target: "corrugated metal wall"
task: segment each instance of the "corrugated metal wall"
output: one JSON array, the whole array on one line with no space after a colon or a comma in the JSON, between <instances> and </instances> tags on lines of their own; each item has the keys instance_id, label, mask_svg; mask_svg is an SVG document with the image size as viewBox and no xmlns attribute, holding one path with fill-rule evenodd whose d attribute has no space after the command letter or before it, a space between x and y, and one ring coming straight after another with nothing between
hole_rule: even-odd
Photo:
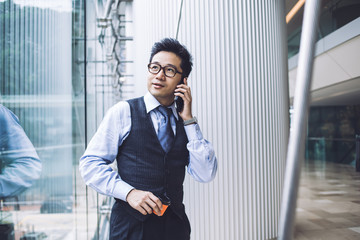
<instances>
[{"instance_id":1,"label":"corrugated metal wall","mask_svg":"<svg viewBox=\"0 0 360 240\"><path fill-rule=\"evenodd\" d=\"M284 2L279 0L273 1L251 1L184 0L179 36L179 40L187 46L194 57L194 70L190 76L189 81L193 95L193 113L197 116L204 135L214 145L219 163L218 175L211 184L199 184L189 177L185 181L185 204L192 226L192 239L200 240L239 239L267 239L276 237L278 223L281 193L289 126L288 107L286 43L285 39ZM134 24L137 94L141 96L146 90L146 67L152 43L164 37L175 37L180 1L156 0L134 0Z\"/></svg>"}]
</instances>

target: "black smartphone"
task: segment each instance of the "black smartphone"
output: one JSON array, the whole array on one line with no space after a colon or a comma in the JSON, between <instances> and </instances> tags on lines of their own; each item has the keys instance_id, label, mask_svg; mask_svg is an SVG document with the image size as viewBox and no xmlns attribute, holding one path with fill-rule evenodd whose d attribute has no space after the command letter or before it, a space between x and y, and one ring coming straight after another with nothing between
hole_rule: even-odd
<instances>
[{"instance_id":1,"label":"black smartphone","mask_svg":"<svg viewBox=\"0 0 360 240\"><path fill-rule=\"evenodd\" d=\"M184 106L184 102L182 98L177 96L175 97L175 101L177 112L182 112ZM181 82L178 84L184 84L184 78L182 78Z\"/></svg>"}]
</instances>

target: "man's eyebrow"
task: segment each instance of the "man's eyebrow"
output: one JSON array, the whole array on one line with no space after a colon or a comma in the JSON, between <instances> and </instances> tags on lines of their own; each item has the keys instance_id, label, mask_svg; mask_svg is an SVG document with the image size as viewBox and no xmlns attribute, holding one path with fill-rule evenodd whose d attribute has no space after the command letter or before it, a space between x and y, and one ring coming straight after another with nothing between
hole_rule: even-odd
<instances>
[{"instance_id":1,"label":"man's eyebrow","mask_svg":"<svg viewBox=\"0 0 360 240\"><path fill-rule=\"evenodd\" d=\"M176 66L171 64L167 64L166 66L170 66L176 69L178 68Z\"/></svg>"},{"instance_id":2,"label":"man's eyebrow","mask_svg":"<svg viewBox=\"0 0 360 240\"><path fill-rule=\"evenodd\" d=\"M153 63L159 64L159 65L163 67L168 66L172 67L176 69L178 68L174 65L172 64L167 64L164 66L162 66L159 62L155 61L151 63Z\"/></svg>"}]
</instances>

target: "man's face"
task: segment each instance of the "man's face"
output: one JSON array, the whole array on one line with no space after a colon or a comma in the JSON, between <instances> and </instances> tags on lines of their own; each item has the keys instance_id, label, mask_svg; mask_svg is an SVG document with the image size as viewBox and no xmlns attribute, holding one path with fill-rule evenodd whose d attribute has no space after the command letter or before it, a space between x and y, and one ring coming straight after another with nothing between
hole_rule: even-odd
<instances>
[{"instance_id":1,"label":"man's face","mask_svg":"<svg viewBox=\"0 0 360 240\"><path fill-rule=\"evenodd\" d=\"M147 84L148 90L162 105L169 105L173 102L174 98L174 91L181 80L181 73L176 73L174 77L169 77L165 76L163 69L159 73L153 74L149 72ZM165 51L161 51L154 55L151 63L158 63L161 67L170 66L176 68L177 71L182 72L182 70L180 66L181 62L181 58L174 53Z\"/></svg>"}]
</instances>

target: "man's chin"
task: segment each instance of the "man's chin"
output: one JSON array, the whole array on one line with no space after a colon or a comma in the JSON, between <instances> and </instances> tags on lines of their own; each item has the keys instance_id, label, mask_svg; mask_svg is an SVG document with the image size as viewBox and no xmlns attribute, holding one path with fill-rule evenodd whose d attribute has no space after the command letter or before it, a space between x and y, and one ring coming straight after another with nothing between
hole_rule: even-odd
<instances>
[{"instance_id":1,"label":"man's chin","mask_svg":"<svg viewBox=\"0 0 360 240\"><path fill-rule=\"evenodd\" d=\"M150 91L152 90L148 91L160 102L166 101L167 102L173 102L175 97L173 94L169 95L160 93L156 91Z\"/></svg>"}]
</instances>

